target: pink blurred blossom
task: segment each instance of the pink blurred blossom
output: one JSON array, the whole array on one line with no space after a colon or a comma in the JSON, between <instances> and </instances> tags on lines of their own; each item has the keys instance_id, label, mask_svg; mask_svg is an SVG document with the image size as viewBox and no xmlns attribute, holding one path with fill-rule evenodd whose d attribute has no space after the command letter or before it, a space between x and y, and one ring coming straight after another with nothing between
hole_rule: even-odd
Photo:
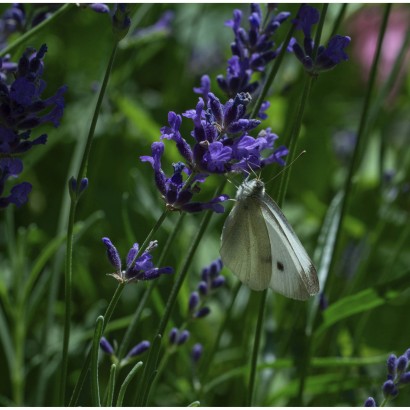
<instances>
[{"instance_id":1,"label":"pink blurred blossom","mask_svg":"<svg viewBox=\"0 0 410 410\"><path fill-rule=\"evenodd\" d=\"M378 6L371 6L359 10L351 19L349 23L349 31L354 41L352 42L354 59L359 63L362 68L362 76L363 80L367 80L371 68L377 44L378 37L384 11L382 7ZM405 39L406 33L410 26L410 9L405 6L401 6L393 5L389 18L381 53L377 79L379 84L385 81L389 75ZM397 93L397 88L408 69L410 60L410 49L407 54L399 76L395 86Z\"/></svg>"}]
</instances>

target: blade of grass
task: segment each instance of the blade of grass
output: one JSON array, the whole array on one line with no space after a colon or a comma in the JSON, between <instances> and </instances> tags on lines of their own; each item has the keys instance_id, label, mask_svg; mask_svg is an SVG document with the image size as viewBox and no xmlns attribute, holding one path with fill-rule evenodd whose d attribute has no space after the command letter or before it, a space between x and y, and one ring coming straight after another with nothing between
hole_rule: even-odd
<instances>
[{"instance_id":1,"label":"blade of grass","mask_svg":"<svg viewBox=\"0 0 410 410\"><path fill-rule=\"evenodd\" d=\"M102 336L103 329L104 325L104 316L99 316L96 322L95 329L92 346L91 359L91 388L93 404L94 407L101 407L99 388L98 373L98 363L99 343Z\"/></svg>"}]
</instances>

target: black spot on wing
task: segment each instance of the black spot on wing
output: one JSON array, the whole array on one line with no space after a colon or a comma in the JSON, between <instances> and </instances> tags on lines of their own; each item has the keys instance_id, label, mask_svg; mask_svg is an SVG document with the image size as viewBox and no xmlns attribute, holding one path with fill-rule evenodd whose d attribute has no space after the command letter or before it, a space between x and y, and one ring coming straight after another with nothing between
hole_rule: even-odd
<instances>
[{"instance_id":1,"label":"black spot on wing","mask_svg":"<svg viewBox=\"0 0 410 410\"><path fill-rule=\"evenodd\" d=\"M277 262L277 267L279 271L283 272L284 270L284 266L282 262L278 261Z\"/></svg>"}]
</instances>

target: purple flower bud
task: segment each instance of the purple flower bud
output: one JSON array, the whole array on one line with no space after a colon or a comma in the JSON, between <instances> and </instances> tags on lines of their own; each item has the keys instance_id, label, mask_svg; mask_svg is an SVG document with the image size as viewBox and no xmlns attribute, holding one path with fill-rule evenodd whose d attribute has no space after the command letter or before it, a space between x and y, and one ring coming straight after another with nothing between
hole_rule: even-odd
<instances>
[{"instance_id":1,"label":"purple flower bud","mask_svg":"<svg viewBox=\"0 0 410 410\"><path fill-rule=\"evenodd\" d=\"M373 397L368 397L365 402L364 405L364 407L377 407L376 403Z\"/></svg>"},{"instance_id":2,"label":"purple flower bud","mask_svg":"<svg viewBox=\"0 0 410 410\"><path fill-rule=\"evenodd\" d=\"M395 356L397 355L391 354L387 360L387 368L388 374L394 377L396 373L397 361L397 357Z\"/></svg>"},{"instance_id":3,"label":"purple flower bud","mask_svg":"<svg viewBox=\"0 0 410 410\"><path fill-rule=\"evenodd\" d=\"M190 334L188 330L183 330L180 334L177 341L177 345L181 345L185 343L188 339L190 335Z\"/></svg>"},{"instance_id":4,"label":"purple flower bud","mask_svg":"<svg viewBox=\"0 0 410 410\"><path fill-rule=\"evenodd\" d=\"M400 356L397 361L397 372L399 373L403 373L406 369L408 364L408 360L406 356L402 355L404 356Z\"/></svg>"},{"instance_id":5,"label":"purple flower bud","mask_svg":"<svg viewBox=\"0 0 410 410\"><path fill-rule=\"evenodd\" d=\"M221 274L213 279L211 284L211 288L214 289L218 288L225 284L225 279Z\"/></svg>"},{"instance_id":6,"label":"purple flower bud","mask_svg":"<svg viewBox=\"0 0 410 410\"><path fill-rule=\"evenodd\" d=\"M206 282L202 281L198 284L198 290L201 295L206 295L208 292L208 286Z\"/></svg>"},{"instance_id":7,"label":"purple flower bud","mask_svg":"<svg viewBox=\"0 0 410 410\"><path fill-rule=\"evenodd\" d=\"M199 302L199 296L198 292L192 292L189 299L189 311L192 312L197 306Z\"/></svg>"},{"instance_id":8,"label":"purple flower bud","mask_svg":"<svg viewBox=\"0 0 410 410\"><path fill-rule=\"evenodd\" d=\"M410 362L410 347L409 350L408 348L404 354Z\"/></svg>"},{"instance_id":9,"label":"purple flower bud","mask_svg":"<svg viewBox=\"0 0 410 410\"><path fill-rule=\"evenodd\" d=\"M92 3L88 5L88 8L98 13L109 13L110 9L109 8L106 4L102 3Z\"/></svg>"},{"instance_id":10,"label":"purple flower bud","mask_svg":"<svg viewBox=\"0 0 410 410\"><path fill-rule=\"evenodd\" d=\"M194 363L197 363L200 359L202 355L203 351L203 346L199 343L198 343L194 345L191 352L191 356Z\"/></svg>"},{"instance_id":11,"label":"purple flower bud","mask_svg":"<svg viewBox=\"0 0 410 410\"><path fill-rule=\"evenodd\" d=\"M79 193L81 193L85 190L87 189L88 185L88 178L82 178L80 185L80 188Z\"/></svg>"},{"instance_id":12,"label":"purple flower bud","mask_svg":"<svg viewBox=\"0 0 410 410\"><path fill-rule=\"evenodd\" d=\"M410 372L407 372L403 374L402 375L400 378L400 382L401 384L405 384L410 383Z\"/></svg>"},{"instance_id":13,"label":"purple flower bud","mask_svg":"<svg viewBox=\"0 0 410 410\"><path fill-rule=\"evenodd\" d=\"M382 391L383 389L383 393L386 398L390 396L393 397L397 395L398 393L397 389L393 381L392 380L388 380L383 384Z\"/></svg>"},{"instance_id":14,"label":"purple flower bud","mask_svg":"<svg viewBox=\"0 0 410 410\"><path fill-rule=\"evenodd\" d=\"M111 242L109 238L105 237L102 240L106 247L107 256L110 262L117 272L121 272L121 260L118 252L114 245Z\"/></svg>"},{"instance_id":15,"label":"purple flower bud","mask_svg":"<svg viewBox=\"0 0 410 410\"><path fill-rule=\"evenodd\" d=\"M202 318L206 316L211 312L210 308L205 306L206 307L201 308L195 315L195 318Z\"/></svg>"},{"instance_id":16,"label":"purple flower bud","mask_svg":"<svg viewBox=\"0 0 410 410\"><path fill-rule=\"evenodd\" d=\"M131 349L126 356L126 358L130 358L135 356L140 355L150 348L150 342L146 341L142 341Z\"/></svg>"},{"instance_id":17,"label":"purple flower bud","mask_svg":"<svg viewBox=\"0 0 410 410\"><path fill-rule=\"evenodd\" d=\"M107 354L112 355L114 354L114 350L110 343L108 341L105 337L102 337L100 340L99 345L100 343L100 348Z\"/></svg>"},{"instance_id":18,"label":"purple flower bud","mask_svg":"<svg viewBox=\"0 0 410 410\"><path fill-rule=\"evenodd\" d=\"M172 328L169 334L169 340L170 344L175 344L176 342L177 337L179 333L178 329L176 328Z\"/></svg>"}]
</instances>

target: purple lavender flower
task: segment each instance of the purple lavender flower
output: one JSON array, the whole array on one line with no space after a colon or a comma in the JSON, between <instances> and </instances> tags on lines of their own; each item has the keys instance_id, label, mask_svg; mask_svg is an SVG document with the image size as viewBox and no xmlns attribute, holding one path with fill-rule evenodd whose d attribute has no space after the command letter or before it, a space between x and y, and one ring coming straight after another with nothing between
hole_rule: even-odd
<instances>
[{"instance_id":1,"label":"purple lavender flower","mask_svg":"<svg viewBox=\"0 0 410 410\"><path fill-rule=\"evenodd\" d=\"M202 318L210 314L211 310L209 307L205 306L204 306L197 311L194 316L196 318Z\"/></svg>"},{"instance_id":2,"label":"purple lavender flower","mask_svg":"<svg viewBox=\"0 0 410 410\"><path fill-rule=\"evenodd\" d=\"M107 339L104 337L103 336L100 340L99 345L100 343L100 347L106 354L110 355L114 355L114 349Z\"/></svg>"},{"instance_id":3,"label":"purple lavender flower","mask_svg":"<svg viewBox=\"0 0 410 410\"><path fill-rule=\"evenodd\" d=\"M251 13L248 19L249 27L247 30L241 27L242 19L242 12L236 9L233 13L233 19L226 22L227 26L232 28L235 36L235 40L231 45L231 49L233 57L228 60L228 64L226 77L219 75L217 78L218 85L228 96L233 97L240 92L247 92L252 93L258 88L259 84L257 81L251 82L251 77L254 72L261 72L265 70L266 65L276 57L280 51L280 47L276 47L273 38L276 31L285 20L290 16L290 12L281 12L276 15L273 14L266 24L263 24L263 17L259 4L251 4L250 9Z\"/></svg>"},{"instance_id":4,"label":"purple lavender flower","mask_svg":"<svg viewBox=\"0 0 410 410\"><path fill-rule=\"evenodd\" d=\"M198 292L192 292L190 296L188 304L188 308L189 312L192 312L198 306L200 299Z\"/></svg>"},{"instance_id":5,"label":"purple lavender flower","mask_svg":"<svg viewBox=\"0 0 410 410\"><path fill-rule=\"evenodd\" d=\"M190 332L187 330L182 330L184 331L180 332L176 341L176 343L178 346L182 345L186 343L190 336Z\"/></svg>"},{"instance_id":6,"label":"purple lavender flower","mask_svg":"<svg viewBox=\"0 0 410 410\"><path fill-rule=\"evenodd\" d=\"M18 184L11 188L10 194L5 197L2 196L5 188L5 184L8 178L15 178L21 173L23 169L23 165L22 161L18 158L9 158L0 158L0 209L7 207L11 203L15 204L18 207L20 207L27 202L28 198L28 194L30 193L32 188L31 184L25 182Z\"/></svg>"},{"instance_id":7,"label":"purple lavender flower","mask_svg":"<svg viewBox=\"0 0 410 410\"><path fill-rule=\"evenodd\" d=\"M44 123L50 122L56 127L58 126L64 110L64 100L63 95L68 87L64 86L60 87L55 95L43 100L41 96L47 86L42 78L44 67L43 59L48 48L44 43L37 52L32 48L26 49L15 70L12 77L0 66L3 76L0 80L0 118L2 130L2 135L7 134L1 142L1 153L14 154L26 151L34 145L45 143L47 137L43 135L34 141L28 141L30 134L27 130L32 129ZM24 131L20 135L18 131Z\"/></svg>"},{"instance_id":8,"label":"purple lavender flower","mask_svg":"<svg viewBox=\"0 0 410 410\"><path fill-rule=\"evenodd\" d=\"M123 3L117 3L116 7L112 16L112 22L113 32L118 42L119 41L124 38L127 34L130 27L131 21L130 16L129 18L130 12L130 5Z\"/></svg>"},{"instance_id":9,"label":"purple lavender flower","mask_svg":"<svg viewBox=\"0 0 410 410\"><path fill-rule=\"evenodd\" d=\"M47 143L47 135L43 134L36 138L30 139L32 130L44 123L50 122L57 128L64 111L64 94L67 88L63 86L52 96L46 99L41 98L47 84L42 78L44 67L43 61L47 48L44 43L37 52L32 48L28 48L23 54L18 64L11 63L8 57L0 60L0 156L8 157L22 154L34 146ZM1 206L4 207L11 203L20 206L28 201L28 195L31 190L31 184L24 183L15 186L11 191L11 195L6 198L0 198ZM22 163L10 161L3 157L1 166L0 183L1 196L4 189L4 185L7 178L20 174L22 170Z\"/></svg>"},{"instance_id":10,"label":"purple lavender flower","mask_svg":"<svg viewBox=\"0 0 410 410\"><path fill-rule=\"evenodd\" d=\"M174 327L175 328L172 328L169 334L169 343L171 344L175 344L179 333L178 329Z\"/></svg>"},{"instance_id":11,"label":"purple lavender flower","mask_svg":"<svg viewBox=\"0 0 410 410\"><path fill-rule=\"evenodd\" d=\"M110 12L109 6L103 3L91 3L87 5L88 8L98 13L105 14Z\"/></svg>"},{"instance_id":12,"label":"purple lavender flower","mask_svg":"<svg viewBox=\"0 0 410 410\"><path fill-rule=\"evenodd\" d=\"M174 172L170 178L167 178L161 167L161 160L164 150L164 144L161 142L154 142L152 145L152 156L140 156L141 161L150 163L154 170L155 182L166 203L167 208L171 210L182 210L188 212L199 212L206 209L210 209L218 213L222 213L224 209L220 202L226 201L229 197L226 195L221 195L208 202L203 203L195 202L191 202L192 196L200 190L198 184L204 182L207 176L200 174L194 177L187 183L183 178L182 174L183 172L189 176L192 172L181 162L173 164Z\"/></svg>"},{"instance_id":13,"label":"purple lavender flower","mask_svg":"<svg viewBox=\"0 0 410 410\"><path fill-rule=\"evenodd\" d=\"M410 384L410 371L408 371L409 364L410 348L402 355L398 359L396 355L392 354L388 357L386 364L387 370L387 380L383 383L382 388L382 392L384 397L384 401L381 405L383 407L387 400L395 398L399 393L399 389L404 386ZM377 406L373 398L370 397L366 400L365 405L367 407L372 407Z\"/></svg>"},{"instance_id":14,"label":"purple lavender flower","mask_svg":"<svg viewBox=\"0 0 410 410\"><path fill-rule=\"evenodd\" d=\"M160 32L167 34L171 33L171 24L174 18L175 14L172 10L166 10L160 17L157 22L150 26L145 28L137 29L132 33L132 38L139 38L154 34Z\"/></svg>"},{"instance_id":15,"label":"purple lavender flower","mask_svg":"<svg viewBox=\"0 0 410 410\"><path fill-rule=\"evenodd\" d=\"M367 398L364 404L364 407L377 407L376 403L373 397L368 397L368 400Z\"/></svg>"},{"instance_id":16,"label":"purple lavender flower","mask_svg":"<svg viewBox=\"0 0 410 410\"><path fill-rule=\"evenodd\" d=\"M24 26L26 21L26 16L23 4L17 4L12 4L10 8L6 9L0 19L0 48L3 48L6 44L8 37L15 32L23 31Z\"/></svg>"},{"instance_id":17,"label":"purple lavender flower","mask_svg":"<svg viewBox=\"0 0 410 410\"><path fill-rule=\"evenodd\" d=\"M133 347L127 354L125 358L125 359L129 359L136 356L140 355L146 351L150 348L150 342L148 341L143 341Z\"/></svg>"},{"instance_id":18,"label":"purple lavender flower","mask_svg":"<svg viewBox=\"0 0 410 410\"><path fill-rule=\"evenodd\" d=\"M193 347L191 351L192 362L197 363L200 359L201 357L203 352L203 348L202 344L198 343L196 343Z\"/></svg>"},{"instance_id":19,"label":"purple lavender flower","mask_svg":"<svg viewBox=\"0 0 410 410\"><path fill-rule=\"evenodd\" d=\"M102 240L107 249L107 256L112 266L116 269L115 273L109 274L120 282L125 283L136 281L152 280L157 278L162 274L169 274L173 273L173 269L170 267L156 268L152 260L152 255L149 253L158 246L156 241L151 242L144 252L138 257L137 256L139 249L138 243L135 243L128 253L126 261L126 270L122 270L121 260L118 251L112 243L109 238L102 238Z\"/></svg>"},{"instance_id":20,"label":"purple lavender flower","mask_svg":"<svg viewBox=\"0 0 410 410\"><path fill-rule=\"evenodd\" d=\"M290 44L289 47L294 53L297 58L301 61L307 72L316 75L320 72L328 70L333 68L342 61L347 61L348 57L344 50L351 41L350 37L337 35L333 36L329 41L327 47L321 45L318 47L316 56L313 56L314 47L315 47L311 32L313 25L317 24L320 16L318 10L308 5L304 4L301 8L299 14L293 21L297 29L302 30L304 34L303 48L294 38Z\"/></svg>"}]
</instances>

